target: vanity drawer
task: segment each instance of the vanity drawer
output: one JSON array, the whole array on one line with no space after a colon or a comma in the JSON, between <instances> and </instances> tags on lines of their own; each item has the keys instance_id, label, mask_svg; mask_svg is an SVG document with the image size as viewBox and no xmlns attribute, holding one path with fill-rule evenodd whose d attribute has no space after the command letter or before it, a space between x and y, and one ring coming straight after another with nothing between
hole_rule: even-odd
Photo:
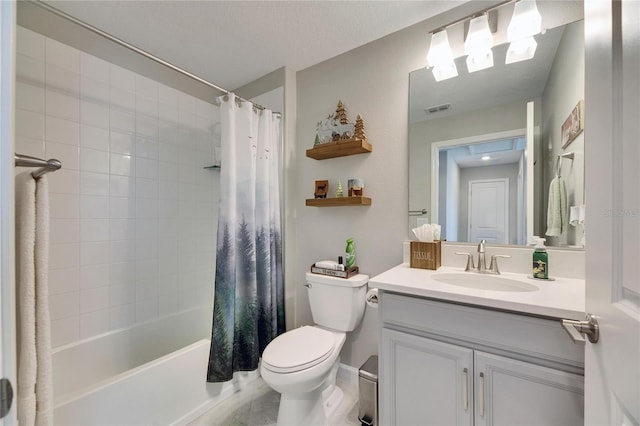
<instances>
[{"instance_id":1,"label":"vanity drawer","mask_svg":"<svg viewBox=\"0 0 640 426\"><path fill-rule=\"evenodd\" d=\"M552 366L567 366L569 371L578 372L584 368L584 347L573 343L562 327L560 319L545 318L423 298L396 294L383 291L380 296L380 304L382 327L398 329L419 334L469 347L499 354L507 354L513 357Z\"/></svg>"}]
</instances>

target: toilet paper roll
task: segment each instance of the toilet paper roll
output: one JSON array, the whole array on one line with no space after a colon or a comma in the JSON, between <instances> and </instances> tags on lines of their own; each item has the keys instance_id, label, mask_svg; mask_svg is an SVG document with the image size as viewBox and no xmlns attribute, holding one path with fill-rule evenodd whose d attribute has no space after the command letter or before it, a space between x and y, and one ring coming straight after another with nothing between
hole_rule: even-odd
<instances>
[{"instance_id":1,"label":"toilet paper roll","mask_svg":"<svg viewBox=\"0 0 640 426\"><path fill-rule=\"evenodd\" d=\"M376 288L372 288L374 289L369 289L366 295L366 301L367 305L373 308L377 308L378 306L378 289Z\"/></svg>"}]
</instances>

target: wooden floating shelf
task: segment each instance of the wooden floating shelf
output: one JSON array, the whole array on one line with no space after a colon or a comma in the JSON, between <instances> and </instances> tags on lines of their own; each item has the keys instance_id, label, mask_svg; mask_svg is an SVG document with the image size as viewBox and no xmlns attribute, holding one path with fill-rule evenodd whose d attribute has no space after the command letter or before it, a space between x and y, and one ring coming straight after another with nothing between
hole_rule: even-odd
<instances>
[{"instance_id":1,"label":"wooden floating shelf","mask_svg":"<svg viewBox=\"0 0 640 426\"><path fill-rule=\"evenodd\" d=\"M313 148L306 150L306 156L317 160L321 160L331 158L368 153L372 152L372 145L365 140L355 139L350 140L334 142L318 145Z\"/></svg>"},{"instance_id":2,"label":"wooden floating shelf","mask_svg":"<svg viewBox=\"0 0 640 426\"><path fill-rule=\"evenodd\" d=\"M323 207L350 206L356 206L371 205L371 198L365 197L340 197L338 198L326 198L310 199L306 199L306 206Z\"/></svg>"}]
</instances>

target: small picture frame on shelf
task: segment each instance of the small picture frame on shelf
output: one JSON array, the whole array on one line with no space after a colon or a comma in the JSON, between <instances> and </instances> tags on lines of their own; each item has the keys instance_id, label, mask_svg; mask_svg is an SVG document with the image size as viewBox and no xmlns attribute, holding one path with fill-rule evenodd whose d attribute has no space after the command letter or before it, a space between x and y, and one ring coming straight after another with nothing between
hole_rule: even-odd
<instances>
[{"instance_id":1,"label":"small picture frame on shelf","mask_svg":"<svg viewBox=\"0 0 640 426\"><path fill-rule=\"evenodd\" d=\"M329 191L329 181L327 180L316 180L315 183L314 199L322 198L326 198Z\"/></svg>"}]
</instances>

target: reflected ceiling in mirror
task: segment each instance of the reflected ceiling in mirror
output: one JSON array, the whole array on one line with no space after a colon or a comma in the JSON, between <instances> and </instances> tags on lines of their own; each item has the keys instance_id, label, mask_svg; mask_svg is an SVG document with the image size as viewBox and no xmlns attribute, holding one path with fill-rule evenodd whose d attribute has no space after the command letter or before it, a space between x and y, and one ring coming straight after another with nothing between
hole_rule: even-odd
<instances>
[{"instance_id":1,"label":"reflected ceiling in mirror","mask_svg":"<svg viewBox=\"0 0 640 426\"><path fill-rule=\"evenodd\" d=\"M525 181L518 184L524 193L513 193L512 197L518 200L518 218L511 213L510 224L512 236L502 243L524 245L532 235L545 235L549 184L555 176L554 170L556 155L567 152L560 145L561 125L578 101L584 98L584 41L582 20L548 30L535 38L539 46L533 59L505 65L508 43L494 47L494 67L468 74L464 56L455 59L460 76L436 83L430 69L421 69L410 73L409 148L409 229L439 216L443 211L442 206L455 204L454 214L461 216L457 226L466 228L448 234L457 236L448 241L471 241L469 212L460 207L471 203L461 198L468 197L468 187L460 187L451 192L431 183L446 178L443 170L432 170L432 164L444 159L441 151L431 151L436 146L444 144L447 148L476 153L455 167L470 169L472 165L463 162L474 161L473 167L483 167L481 151L504 151L500 155L510 157L502 164L522 162L520 172L514 172L516 176L529 170L531 185L527 187ZM563 166L564 177L567 181L568 204L573 205L582 204L584 196L583 156L584 140L582 135L578 143L572 143L568 150L575 150L577 160ZM584 227L573 229L567 225L564 236L549 239L552 246L581 246ZM530 157L534 158L527 170L527 145L531 139ZM481 149L476 143L490 141L496 146ZM527 120L527 101L534 101L534 105ZM468 181L456 181L456 185L470 185ZM451 200L451 193L456 193L460 201ZM528 120L531 132L525 140ZM497 164L494 158L486 163ZM496 145L511 145L508 149ZM425 208L428 214L418 214ZM464 147L455 148L456 142Z\"/></svg>"},{"instance_id":2,"label":"reflected ceiling in mirror","mask_svg":"<svg viewBox=\"0 0 640 426\"><path fill-rule=\"evenodd\" d=\"M409 119L410 123L449 116L511 103L527 99L532 100L540 97L545 88L547 81L563 31L563 26L548 31L537 38L538 46L535 57L530 60L506 65L505 61L508 44L504 44L494 47L494 67L472 73L467 72L465 57L456 58L456 65L459 71L459 77L437 82L429 69L416 70L410 74L410 110Z\"/></svg>"}]
</instances>

